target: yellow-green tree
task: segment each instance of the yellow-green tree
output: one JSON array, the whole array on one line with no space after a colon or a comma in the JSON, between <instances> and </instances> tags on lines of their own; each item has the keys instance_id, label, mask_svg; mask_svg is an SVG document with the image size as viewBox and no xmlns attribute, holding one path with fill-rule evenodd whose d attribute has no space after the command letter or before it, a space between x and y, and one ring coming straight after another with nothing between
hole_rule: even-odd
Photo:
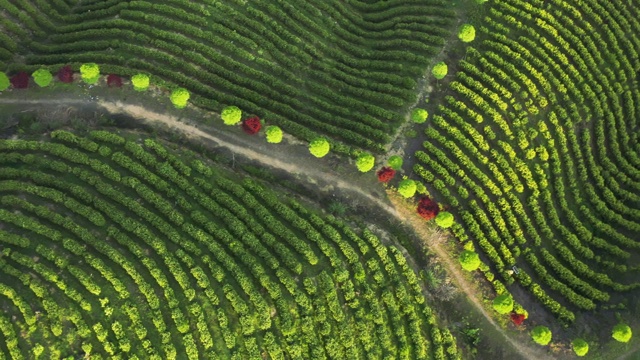
<instances>
[{"instance_id":1,"label":"yellow-green tree","mask_svg":"<svg viewBox=\"0 0 640 360\"><path fill-rule=\"evenodd\" d=\"M134 90L139 91L144 91L148 88L150 83L150 79L148 75L140 73L133 76L131 80L134 87Z\"/></svg>"},{"instance_id":2,"label":"yellow-green tree","mask_svg":"<svg viewBox=\"0 0 640 360\"><path fill-rule=\"evenodd\" d=\"M514 300L511 294L505 293L496 297L493 302L493 307L498 313L503 314L508 314L513 310L514 306Z\"/></svg>"},{"instance_id":3,"label":"yellow-green tree","mask_svg":"<svg viewBox=\"0 0 640 360\"><path fill-rule=\"evenodd\" d=\"M241 121L242 113L241 109L236 106L228 106L223 109L223 110L221 114L221 118L222 118L224 124L229 125L236 125Z\"/></svg>"},{"instance_id":4,"label":"yellow-green tree","mask_svg":"<svg viewBox=\"0 0 640 360\"><path fill-rule=\"evenodd\" d=\"M463 269L469 271L474 271L479 268L481 262L479 257L477 253L473 251L468 250L464 250L459 257L459 261Z\"/></svg>"},{"instance_id":5,"label":"yellow-green tree","mask_svg":"<svg viewBox=\"0 0 640 360\"><path fill-rule=\"evenodd\" d=\"M283 133L281 129L277 126L273 125L270 125L265 129L266 139L268 143L272 143L276 144L281 142L283 138Z\"/></svg>"},{"instance_id":6,"label":"yellow-green tree","mask_svg":"<svg viewBox=\"0 0 640 360\"><path fill-rule=\"evenodd\" d=\"M550 329L548 327L540 325L541 326L536 326L531 332L532 339L538 344L544 346L548 345L551 341L552 337L552 333Z\"/></svg>"},{"instance_id":7,"label":"yellow-green tree","mask_svg":"<svg viewBox=\"0 0 640 360\"><path fill-rule=\"evenodd\" d=\"M632 331L630 327L626 324L622 323L619 323L613 328L612 333L612 337L616 340L623 343L628 343L632 336Z\"/></svg>"},{"instance_id":8,"label":"yellow-green tree","mask_svg":"<svg viewBox=\"0 0 640 360\"><path fill-rule=\"evenodd\" d=\"M415 181L410 179L404 179L399 183L398 188L398 192L405 198L410 198L415 195L416 189L417 191L417 186Z\"/></svg>"},{"instance_id":9,"label":"yellow-green tree","mask_svg":"<svg viewBox=\"0 0 640 360\"><path fill-rule=\"evenodd\" d=\"M10 87L10 81L6 74L4 72L0 72L0 91L3 91Z\"/></svg>"},{"instance_id":10,"label":"yellow-green tree","mask_svg":"<svg viewBox=\"0 0 640 360\"><path fill-rule=\"evenodd\" d=\"M320 137L315 139L310 143L309 148L310 153L314 156L318 158L321 158L328 154L330 150L330 144L327 139L323 137Z\"/></svg>"},{"instance_id":11,"label":"yellow-green tree","mask_svg":"<svg viewBox=\"0 0 640 360\"><path fill-rule=\"evenodd\" d=\"M368 153L363 153L358 156L358 157L356 161L356 166L360 172L367 172L371 170L374 166L375 164L375 157L372 155Z\"/></svg>"},{"instance_id":12,"label":"yellow-green tree","mask_svg":"<svg viewBox=\"0 0 640 360\"><path fill-rule=\"evenodd\" d=\"M575 354L580 357L584 356L588 353L589 349L589 345L584 339L578 338L572 341L572 347Z\"/></svg>"},{"instance_id":13,"label":"yellow-green tree","mask_svg":"<svg viewBox=\"0 0 640 360\"><path fill-rule=\"evenodd\" d=\"M98 64L94 63L86 63L80 66L81 76L84 82L88 84L96 84L99 79L100 75L100 69Z\"/></svg>"},{"instance_id":14,"label":"yellow-green tree","mask_svg":"<svg viewBox=\"0 0 640 360\"><path fill-rule=\"evenodd\" d=\"M41 87L45 87L49 86L53 78L53 77L52 73L48 70L44 68L40 68L32 73L32 76L36 84Z\"/></svg>"},{"instance_id":15,"label":"yellow-green tree","mask_svg":"<svg viewBox=\"0 0 640 360\"><path fill-rule=\"evenodd\" d=\"M440 212L439 212L435 219L436 224L440 227L444 228L448 228L452 226L454 222L454 218L452 214L450 212L442 211Z\"/></svg>"},{"instance_id":16,"label":"yellow-green tree","mask_svg":"<svg viewBox=\"0 0 640 360\"><path fill-rule=\"evenodd\" d=\"M188 90L183 88L176 88L172 93L170 97L171 101L176 108L180 109L186 107L188 101L190 97L190 94Z\"/></svg>"},{"instance_id":17,"label":"yellow-green tree","mask_svg":"<svg viewBox=\"0 0 640 360\"><path fill-rule=\"evenodd\" d=\"M439 62L434 66L432 70L432 74L437 80L441 80L442 79L447 75L448 71L448 67L446 63L444 62Z\"/></svg>"},{"instance_id":18,"label":"yellow-green tree","mask_svg":"<svg viewBox=\"0 0 640 360\"><path fill-rule=\"evenodd\" d=\"M428 114L427 110L421 108L417 108L413 110L411 117L413 122L419 124L423 123L427 120L428 116Z\"/></svg>"},{"instance_id":19,"label":"yellow-green tree","mask_svg":"<svg viewBox=\"0 0 640 360\"><path fill-rule=\"evenodd\" d=\"M470 24L464 24L460 29L458 35L459 39L464 42L467 43L473 41L475 38L476 34L474 26Z\"/></svg>"}]
</instances>

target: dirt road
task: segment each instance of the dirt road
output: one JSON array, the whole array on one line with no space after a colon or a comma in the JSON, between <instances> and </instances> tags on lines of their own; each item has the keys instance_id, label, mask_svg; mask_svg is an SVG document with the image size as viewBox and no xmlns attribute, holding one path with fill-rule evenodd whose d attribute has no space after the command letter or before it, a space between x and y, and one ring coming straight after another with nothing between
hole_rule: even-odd
<instances>
[{"instance_id":1,"label":"dirt road","mask_svg":"<svg viewBox=\"0 0 640 360\"><path fill-rule=\"evenodd\" d=\"M111 114L123 114L154 125L160 124L179 131L192 139L204 139L217 145L228 149L237 155L242 156L268 167L279 169L294 174L299 174L311 181L321 181L354 196L383 211L401 223L408 223L416 234L435 252L447 269L454 282L465 294L479 313L504 337L504 341L525 359L553 359L541 349L536 349L515 340L500 327L486 311L477 296L473 285L469 283L456 261L451 258L441 243L428 241L433 237L430 229L418 220L413 212L398 200L394 200L390 203L386 196L378 197L372 195L369 189L340 177L328 166L306 154L297 157L287 156L285 160L277 156L275 149L265 152L264 144L259 146L252 142L222 132L214 133L202 130L171 114L156 112L139 105L125 103L121 101L97 100L94 103ZM0 104L22 104L68 106L86 104L86 99L56 97L52 99L42 99L0 98Z\"/></svg>"}]
</instances>

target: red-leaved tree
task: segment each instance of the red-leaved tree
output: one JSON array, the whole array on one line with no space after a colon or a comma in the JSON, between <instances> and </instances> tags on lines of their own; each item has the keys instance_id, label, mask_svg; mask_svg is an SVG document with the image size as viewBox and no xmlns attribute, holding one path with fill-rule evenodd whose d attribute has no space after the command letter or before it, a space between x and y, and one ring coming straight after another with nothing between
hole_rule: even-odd
<instances>
[{"instance_id":1,"label":"red-leaved tree","mask_svg":"<svg viewBox=\"0 0 640 360\"><path fill-rule=\"evenodd\" d=\"M25 72L19 72L10 79L11 85L12 83L13 88L20 89L28 88L29 82L29 74Z\"/></svg>"},{"instance_id":2,"label":"red-leaved tree","mask_svg":"<svg viewBox=\"0 0 640 360\"><path fill-rule=\"evenodd\" d=\"M426 196L421 198L418 204L417 210L418 214L426 220L430 220L436 217L440 210L439 204Z\"/></svg>"},{"instance_id":3,"label":"red-leaved tree","mask_svg":"<svg viewBox=\"0 0 640 360\"><path fill-rule=\"evenodd\" d=\"M378 180L381 182L386 183L392 179L395 175L396 171L393 169L389 167L383 167L377 172Z\"/></svg>"},{"instance_id":4,"label":"red-leaved tree","mask_svg":"<svg viewBox=\"0 0 640 360\"><path fill-rule=\"evenodd\" d=\"M122 80L120 76L113 74L109 74L107 77L107 85L110 87L118 87L118 88L122 86Z\"/></svg>"},{"instance_id":5,"label":"red-leaved tree","mask_svg":"<svg viewBox=\"0 0 640 360\"><path fill-rule=\"evenodd\" d=\"M515 313L511 313L510 317L513 323L517 326L521 325L525 319L525 315L523 314L518 314L514 312Z\"/></svg>"},{"instance_id":6,"label":"red-leaved tree","mask_svg":"<svg viewBox=\"0 0 640 360\"><path fill-rule=\"evenodd\" d=\"M73 81L73 72L72 67L68 65L63 67L59 70L57 75L59 80L64 83L72 83Z\"/></svg>"},{"instance_id":7,"label":"red-leaved tree","mask_svg":"<svg viewBox=\"0 0 640 360\"><path fill-rule=\"evenodd\" d=\"M252 117L245 119L242 123L242 128L246 133L251 135L255 134L261 129L261 125L259 117Z\"/></svg>"}]
</instances>

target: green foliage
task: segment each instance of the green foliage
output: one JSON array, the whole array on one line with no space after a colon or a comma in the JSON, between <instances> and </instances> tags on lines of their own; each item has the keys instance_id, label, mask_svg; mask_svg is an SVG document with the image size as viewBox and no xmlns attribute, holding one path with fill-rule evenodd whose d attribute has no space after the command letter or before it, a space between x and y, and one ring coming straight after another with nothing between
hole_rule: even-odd
<instances>
[{"instance_id":1,"label":"green foliage","mask_svg":"<svg viewBox=\"0 0 640 360\"><path fill-rule=\"evenodd\" d=\"M270 143L276 144L281 142L283 138L283 133L279 126L271 125L266 127L265 131L266 137L267 142Z\"/></svg>"},{"instance_id":2,"label":"green foliage","mask_svg":"<svg viewBox=\"0 0 640 360\"><path fill-rule=\"evenodd\" d=\"M432 70L432 74L437 80L441 80L442 79L447 75L448 71L448 67L446 63L444 62L439 62L434 66Z\"/></svg>"},{"instance_id":3,"label":"green foliage","mask_svg":"<svg viewBox=\"0 0 640 360\"><path fill-rule=\"evenodd\" d=\"M6 74L4 72L0 72L0 91L3 91L9 88L10 84L10 81Z\"/></svg>"},{"instance_id":4,"label":"green foliage","mask_svg":"<svg viewBox=\"0 0 640 360\"><path fill-rule=\"evenodd\" d=\"M401 169L403 164L403 160L401 156L397 155L392 155L394 156L389 157L388 162L389 167L393 168L392 169L397 171Z\"/></svg>"},{"instance_id":5,"label":"green foliage","mask_svg":"<svg viewBox=\"0 0 640 360\"><path fill-rule=\"evenodd\" d=\"M614 327L612 331L612 338L619 342L625 343L629 342L632 336L632 331L630 327L626 324L622 323L620 323L615 326Z\"/></svg>"},{"instance_id":6,"label":"green foliage","mask_svg":"<svg viewBox=\"0 0 640 360\"><path fill-rule=\"evenodd\" d=\"M174 90L173 91L170 97L171 101L176 108L180 109L186 107L188 101L190 97L190 94L188 90L184 88L178 88Z\"/></svg>"},{"instance_id":7,"label":"green foliage","mask_svg":"<svg viewBox=\"0 0 640 360\"><path fill-rule=\"evenodd\" d=\"M330 144L327 139L323 137L320 137L315 139L310 143L309 148L310 153L314 156L318 158L321 158L328 154L330 150Z\"/></svg>"},{"instance_id":8,"label":"green foliage","mask_svg":"<svg viewBox=\"0 0 640 360\"><path fill-rule=\"evenodd\" d=\"M223 109L223 110L221 114L221 117L225 125L236 125L241 122L242 113L241 109L236 106L228 106Z\"/></svg>"},{"instance_id":9,"label":"green foliage","mask_svg":"<svg viewBox=\"0 0 640 360\"><path fill-rule=\"evenodd\" d=\"M534 342L535 342L540 345L545 346L549 344L551 342L552 338L552 333L550 329L549 328L545 326L539 325L534 328L531 332L531 336Z\"/></svg>"},{"instance_id":10,"label":"green foliage","mask_svg":"<svg viewBox=\"0 0 640 360\"><path fill-rule=\"evenodd\" d=\"M428 114L427 110L420 108L415 108L412 113L411 116L413 122L416 123L420 124L426 122L427 118L428 118Z\"/></svg>"},{"instance_id":11,"label":"green foliage","mask_svg":"<svg viewBox=\"0 0 640 360\"><path fill-rule=\"evenodd\" d=\"M580 357L584 356L588 353L589 349L589 344L583 339L579 338L572 340L572 348L576 355Z\"/></svg>"},{"instance_id":12,"label":"green foliage","mask_svg":"<svg viewBox=\"0 0 640 360\"><path fill-rule=\"evenodd\" d=\"M475 38L476 34L474 26L470 24L464 24L460 29L458 35L459 39L464 42L467 43L473 41Z\"/></svg>"},{"instance_id":13,"label":"green foliage","mask_svg":"<svg viewBox=\"0 0 640 360\"><path fill-rule=\"evenodd\" d=\"M440 211L442 212L439 212L435 219L436 224L440 227L445 228L450 228L454 223L454 217L450 212L444 211Z\"/></svg>"},{"instance_id":14,"label":"green foliage","mask_svg":"<svg viewBox=\"0 0 640 360\"><path fill-rule=\"evenodd\" d=\"M500 295L499 295L494 299L493 304L493 308L500 314L508 314L513 310L514 306L514 299L510 293L505 293Z\"/></svg>"},{"instance_id":15,"label":"green foliage","mask_svg":"<svg viewBox=\"0 0 640 360\"><path fill-rule=\"evenodd\" d=\"M475 271L480 266L481 262L479 257L477 253L473 251L467 250L463 250L459 257L459 261L463 269L469 271Z\"/></svg>"},{"instance_id":16,"label":"green foliage","mask_svg":"<svg viewBox=\"0 0 640 360\"><path fill-rule=\"evenodd\" d=\"M94 63L86 63L81 65L80 70L83 81L88 84L96 84L99 79L100 75L100 68L98 64Z\"/></svg>"},{"instance_id":17,"label":"green foliage","mask_svg":"<svg viewBox=\"0 0 640 360\"><path fill-rule=\"evenodd\" d=\"M401 195L405 198L411 198L416 193L417 187L416 182L413 180L409 179L405 179L401 181L400 182L398 186L398 192Z\"/></svg>"},{"instance_id":18,"label":"green foliage","mask_svg":"<svg viewBox=\"0 0 640 360\"><path fill-rule=\"evenodd\" d=\"M371 170L374 166L375 164L375 157L372 155L368 153L361 153L356 160L356 166L360 172L367 172Z\"/></svg>"},{"instance_id":19,"label":"green foliage","mask_svg":"<svg viewBox=\"0 0 640 360\"><path fill-rule=\"evenodd\" d=\"M132 84L134 86L134 90L139 91L143 91L147 90L150 84L150 79L149 75L140 73L135 75L131 78Z\"/></svg>"},{"instance_id":20,"label":"green foliage","mask_svg":"<svg viewBox=\"0 0 640 360\"><path fill-rule=\"evenodd\" d=\"M41 87L45 87L49 86L53 78L53 77L52 73L48 70L44 68L40 68L32 73L32 76L36 84Z\"/></svg>"}]
</instances>

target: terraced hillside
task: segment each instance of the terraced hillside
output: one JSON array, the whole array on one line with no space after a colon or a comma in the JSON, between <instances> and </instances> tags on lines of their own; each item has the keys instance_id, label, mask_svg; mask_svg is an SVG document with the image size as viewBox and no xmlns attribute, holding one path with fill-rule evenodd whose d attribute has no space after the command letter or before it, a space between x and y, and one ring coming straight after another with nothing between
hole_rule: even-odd
<instances>
[{"instance_id":1,"label":"terraced hillside","mask_svg":"<svg viewBox=\"0 0 640 360\"><path fill-rule=\"evenodd\" d=\"M459 359L456 344L448 329L440 327L423 294L423 284L397 247L385 245L370 231L353 228L334 217L323 216L262 186L259 182L209 167L199 160L188 162L153 139L128 140L111 132L93 131L87 139L64 131L54 131L50 141L0 140L0 333L0 359L76 357L91 354L91 359L221 359L357 359L361 358L386 359Z\"/></svg>"},{"instance_id":2,"label":"terraced hillside","mask_svg":"<svg viewBox=\"0 0 640 360\"><path fill-rule=\"evenodd\" d=\"M427 140L416 156L419 160L414 169L416 174L432 185L439 197L456 208L460 224L453 230L462 242L474 241L502 282L518 284L508 289L522 288L565 324L571 324L579 313L615 308L633 308L640 284L638 261L640 256L640 146L638 72L640 68L640 1L497 0L486 3L487 15L478 28L478 38L472 43L449 86L450 90L426 130ZM525 296L516 296L517 301L528 301Z\"/></svg>"},{"instance_id":3,"label":"terraced hillside","mask_svg":"<svg viewBox=\"0 0 640 360\"><path fill-rule=\"evenodd\" d=\"M0 69L33 71L43 65L55 70L70 63L77 69L83 62L98 62L106 72L128 75L144 72L152 75L155 83L163 83L170 87L183 86L193 94L192 102L202 108L219 112L225 105L236 105L283 127L284 131L310 141L321 133L335 140L334 149L347 154L353 147L381 151L403 119L403 112L416 98L417 79L425 73L431 56L440 51L454 14L443 0L402 0L378 2L330 0L326 1L203 1L171 0L160 3L152 1L18 0L2 0L0 16Z\"/></svg>"}]
</instances>

